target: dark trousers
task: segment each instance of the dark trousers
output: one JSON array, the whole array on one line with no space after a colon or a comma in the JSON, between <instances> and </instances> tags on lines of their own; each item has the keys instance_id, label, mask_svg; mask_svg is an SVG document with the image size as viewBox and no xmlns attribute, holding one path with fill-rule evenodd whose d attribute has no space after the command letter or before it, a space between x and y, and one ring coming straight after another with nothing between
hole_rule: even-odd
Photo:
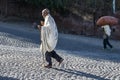
<instances>
[{"instance_id":1,"label":"dark trousers","mask_svg":"<svg viewBox=\"0 0 120 80\"><path fill-rule=\"evenodd\" d=\"M110 44L109 40L109 37L107 35L103 40L104 49L105 49L107 48L107 44L110 48L114 47Z\"/></svg>"},{"instance_id":2,"label":"dark trousers","mask_svg":"<svg viewBox=\"0 0 120 80\"><path fill-rule=\"evenodd\" d=\"M54 51L48 52L45 53L46 60L50 66L51 64L52 66L52 62L51 58L53 58L57 60L59 63L62 58L53 50Z\"/></svg>"}]
</instances>

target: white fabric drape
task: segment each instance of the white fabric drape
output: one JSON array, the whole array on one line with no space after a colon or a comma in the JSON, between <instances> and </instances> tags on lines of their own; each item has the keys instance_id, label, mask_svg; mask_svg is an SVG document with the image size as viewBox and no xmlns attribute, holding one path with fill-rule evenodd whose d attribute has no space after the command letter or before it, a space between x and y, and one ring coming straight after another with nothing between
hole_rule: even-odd
<instances>
[{"instance_id":1,"label":"white fabric drape","mask_svg":"<svg viewBox=\"0 0 120 80\"><path fill-rule=\"evenodd\" d=\"M50 51L54 50L54 49L56 46L58 39L58 33L56 24L54 20L49 13L45 18L44 26L41 27L41 42L42 40L40 47L40 51L41 53L45 53L46 51L50 52Z\"/></svg>"},{"instance_id":2,"label":"white fabric drape","mask_svg":"<svg viewBox=\"0 0 120 80\"><path fill-rule=\"evenodd\" d=\"M105 25L101 27L104 28L105 34L109 36L111 35L111 30L109 25Z\"/></svg>"}]
</instances>

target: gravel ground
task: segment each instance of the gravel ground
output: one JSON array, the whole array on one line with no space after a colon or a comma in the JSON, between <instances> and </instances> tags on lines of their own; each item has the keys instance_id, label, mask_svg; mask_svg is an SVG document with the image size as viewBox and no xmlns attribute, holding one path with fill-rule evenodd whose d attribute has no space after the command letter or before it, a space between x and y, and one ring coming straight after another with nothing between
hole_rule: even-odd
<instances>
[{"instance_id":1,"label":"gravel ground","mask_svg":"<svg viewBox=\"0 0 120 80\"><path fill-rule=\"evenodd\" d=\"M42 67L43 57L41 53L40 55L39 49L40 39L38 30L35 30L31 28L31 24L23 23L6 23L0 22L0 80L120 80L120 41L111 40L111 42L114 46L114 47L111 51L111 49L106 50L102 49L102 39L85 37L83 36L79 36L64 34L59 34L59 39L58 44L56 50L57 53L64 58L64 61L59 67L57 62L53 59L53 68L49 69Z\"/></svg>"}]
</instances>

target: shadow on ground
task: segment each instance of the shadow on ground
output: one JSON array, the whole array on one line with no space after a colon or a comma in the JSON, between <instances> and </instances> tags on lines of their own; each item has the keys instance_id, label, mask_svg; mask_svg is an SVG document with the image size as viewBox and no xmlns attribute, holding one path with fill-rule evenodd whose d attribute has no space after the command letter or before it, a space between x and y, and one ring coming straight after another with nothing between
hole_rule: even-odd
<instances>
[{"instance_id":1,"label":"shadow on ground","mask_svg":"<svg viewBox=\"0 0 120 80\"><path fill-rule=\"evenodd\" d=\"M39 44L40 42L40 34L38 33L39 34L34 33L32 33L25 31L27 32L23 31L22 31L15 29L3 27L0 27L0 32L2 32L14 35L15 36L21 37L22 38L26 38L31 40L31 43ZM37 31L37 30L36 29L36 31Z\"/></svg>"},{"instance_id":2,"label":"shadow on ground","mask_svg":"<svg viewBox=\"0 0 120 80\"><path fill-rule=\"evenodd\" d=\"M78 76L84 76L85 77L94 79L99 80L107 80L109 79L105 79L99 76L87 73L79 71L68 69L64 69L52 68L52 69L66 73L71 74Z\"/></svg>"},{"instance_id":3,"label":"shadow on ground","mask_svg":"<svg viewBox=\"0 0 120 80\"><path fill-rule=\"evenodd\" d=\"M111 61L116 62L120 63L118 62L120 62L120 57L119 59L120 53L120 49L115 48L111 49L106 49L105 51L102 47L104 46L99 45L89 44L89 41L88 43L80 41L76 40L78 41L69 39L61 38L60 37L57 47L58 51L59 49L62 50L69 51L66 53L70 54L75 55L82 57L90 58L93 59L98 60L102 59Z\"/></svg>"},{"instance_id":4,"label":"shadow on ground","mask_svg":"<svg viewBox=\"0 0 120 80\"><path fill-rule=\"evenodd\" d=\"M0 80L20 80L15 78L9 77L4 77L0 76Z\"/></svg>"}]
</instances>

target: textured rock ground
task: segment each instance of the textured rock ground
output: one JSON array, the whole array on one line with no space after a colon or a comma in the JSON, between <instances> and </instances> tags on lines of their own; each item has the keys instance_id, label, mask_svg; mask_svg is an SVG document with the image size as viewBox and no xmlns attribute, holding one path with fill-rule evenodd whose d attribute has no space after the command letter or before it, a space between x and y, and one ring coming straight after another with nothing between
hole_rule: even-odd
<instances>
[{"instance_id":1,"label":"textured rock ground","mask_svg":"<svg viewBox=\"0 0 120 80\"><path fill-rule=\"evenodd\" d=\"M53 59L53 68L49 69L47 69L41 66L42 65L43 57L41 53L40 55L39 48L40 41L39 37L39 33L38 31L28 27L31 25L25 24L20 24L16 23L12 24L8 23L4 23L0 22L0 80L120 80L120 41L117 41L111 40L111 42L114 46L113 50L107 49L109 50L103 50L102 47L102 39L84 37L82 36L69 35L61 34L59 36L59 41L56 50L57 53L64 58L64 61L59 67L57 62ZM22 27L27 26L24 28Z\"/></svg>"}]
</instances>

